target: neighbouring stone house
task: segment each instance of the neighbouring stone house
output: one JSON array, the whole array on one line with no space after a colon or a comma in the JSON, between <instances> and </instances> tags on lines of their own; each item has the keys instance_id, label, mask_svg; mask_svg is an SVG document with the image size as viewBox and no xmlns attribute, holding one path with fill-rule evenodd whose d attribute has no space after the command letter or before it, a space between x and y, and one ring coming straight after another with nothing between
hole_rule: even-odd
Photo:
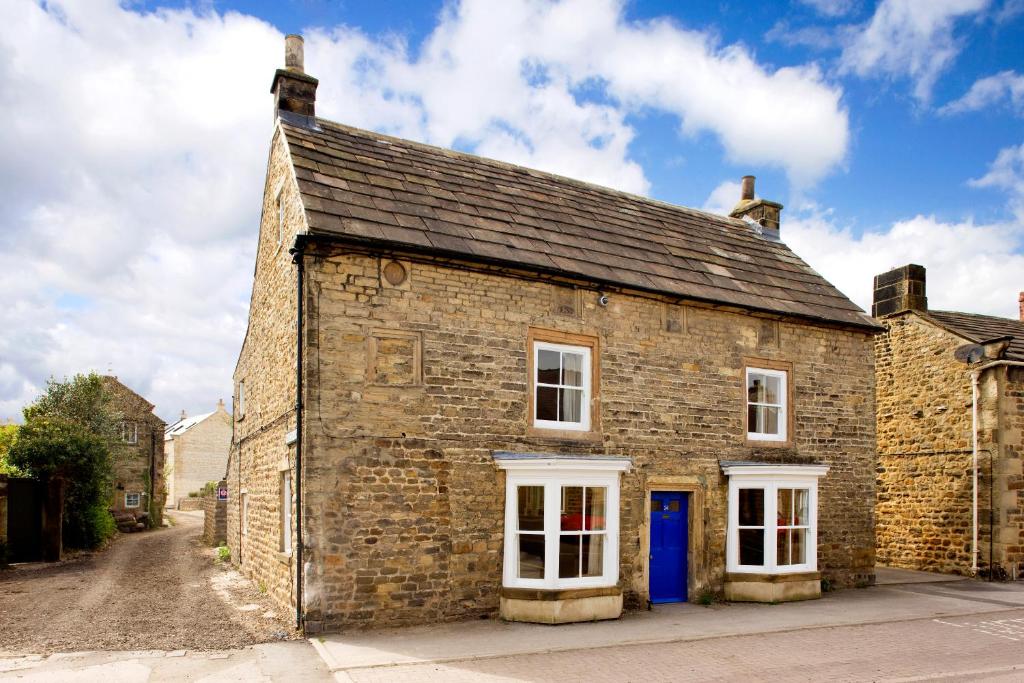
<instances>
[{"instance_id":1,"label":"neighbouring stone house","mask_svg":"<svg viewBox=\"0 0 1024 683\"><path fill-rule=\"evenodd\" d=\"M1024 359L1024 294L1020 295L1020 320L968 313L928 310L925 268L909 264L875 277L873 313L887 330L876 338L878 462L877 555L879 563L897 567L961 574L980 574L1019 577L1024 556Z\"/></svg>"},{"instance_id":2,"label":"neighbouring stone house","mask_svg":"<svg viewBox=\"0 0 1024 683\"><path fill-rule=\"evenodd\" d=\"M122 446L115 454L110 509L116 513L129 513L135 516L148 514L152 524L160 525L166 493L163 476L163 436L166 423L153 413L154 405L118 380L116 376L103 376L104 385L112 397L112 406L122 414L121 432Z\"/></svg>"},{"instance_id":3,"label":"neighbouring stone house","mask_svg":"<svg viewBox=\"0 0 1024 683\"><path fill-rule=\"evenodd\" d=\"M879 326L779 241L779 204L755 198L752 177L731 217L708 214L520 167L335 124L314 116L317 81L303 72L299 37L287 38L286 67L273 77L276 123L270 147L248 328L236 369L235 432L229 464L228 540L234 561L282 604L290 605L307 630L420 623L489 616L549 623L617 617L623 609L723 592L729 599L775 601L819 596L822 577L837 587L871 584L874 577L874 335Z\"/></svg>"},{"instance_id":4,"label":"neighbouring stone house","mask_svg":"<svg viewBox=\"0 0 1024 683\"><path fill-rule=\"evenodd\" d=\"M199 491L207 482L217 482L224 478L232 434L232 418L225 408L224 402L220 399L214 411L190 417L183 410L179 420L166 428L164 435L165 464L164 471L167 484L167 505L174 508L190 493Z\"/></svg>"}]
</instances>

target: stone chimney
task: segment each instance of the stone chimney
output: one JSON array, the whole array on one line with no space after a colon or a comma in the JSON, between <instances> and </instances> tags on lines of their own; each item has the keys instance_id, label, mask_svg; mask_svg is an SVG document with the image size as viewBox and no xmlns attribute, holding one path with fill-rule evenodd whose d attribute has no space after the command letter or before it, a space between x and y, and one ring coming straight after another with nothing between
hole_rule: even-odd
<instances>
[{"instance_id":1,"label":"stone chimney","mask_svg":"<svg viewBox=\"0 0 1024 683\"><path fill-rule=\"evenodd\" d=\"M281 116L294 124L311 126L315 124L315 100L318 80L304 73L304 42L302 36L290 34L285 37L285 68L276 70L270 91L274 96L274 108L275 116Z\"/></svg>"},{"instance_id":2,"label":"stone chimney","mask_svg":"<svg viewBox=\"0 0 1024 683\"><path fill-rule=\"evenodd\" d=\"M891 270L874 278L874 291L872 313L873 317L881 317L908 310L927 311L926 284L926 271L923 266L911 264Z\"/></svg>"},{"instance_id":3,"label":"stone chimney","mask_svg":"<svg viewBox=\"0 0 1024 683\"><path fill-rule=\"evenodd\" d=\"M755 176L743 176L741 183L741 199L729 215L734 218L747 219L757 224L764 235L778 239L780 230L780 215L784 205L755 197Z\"/></svg>"},{"instance_id":4,"label":"stone chimney","mask_svg":"<svg viewBox=\"0 0 1024 683\"><path fill-rule=\"evenodd\" d=\"M1019 320L1024 322L1024 292L1020 292L1019 297Z\"/></svg>"},{"instance_id":5,"label":"stone chimney","mask_svg":"<svg viewBox=\"0 0 1024 683\"><path fill-rule=\"evenodd\" d=\"M223 400L224 399L219 399L218 402L217 407L217 411L224 412L226 412L225 404Z\"/></svg>"}]
</instances>

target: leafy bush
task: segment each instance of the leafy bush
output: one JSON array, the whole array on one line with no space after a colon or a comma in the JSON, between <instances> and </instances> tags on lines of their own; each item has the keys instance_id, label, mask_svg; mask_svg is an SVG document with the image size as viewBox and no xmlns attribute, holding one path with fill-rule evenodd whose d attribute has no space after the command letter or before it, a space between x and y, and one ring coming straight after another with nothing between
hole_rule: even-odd
<instances>
[{"instance_id":1,"label":"leafy bush","mask_svg":"<svg viewBox=\"0 0 1024 683\"><path fill-rule=\"evenodd\" d=\"M217 561L222 562L226 562L230 561L231 553L230 548L225 545L222 545L217 548Z\"/></svg>"},{"instance_id":2,"label":"leafy bush","mask_svg":"<svg viewBox=\"0 0 1024 683\"><path fill-rule=\"evenodd\" d=\"M215 495L217 487L217 482L210 481L204 484L202 488L199 490L198 495L202 496Z\"/></svg>"}]
</instances>

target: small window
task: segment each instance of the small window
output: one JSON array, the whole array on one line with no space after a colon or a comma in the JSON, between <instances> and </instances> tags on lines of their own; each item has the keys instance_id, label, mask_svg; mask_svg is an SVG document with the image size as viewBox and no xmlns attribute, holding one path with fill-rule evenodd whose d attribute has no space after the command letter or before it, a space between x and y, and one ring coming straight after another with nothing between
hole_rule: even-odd
<instances>
[{"instance_id":1,"label":"small window","mask_svg":"<svg viewBox=\"0 0 1024 683\"><path fill-rule=\"evenodd\" d=\"M590 347L564 345L535 341L533 351L533 426L542 428L586 431L590 429L591 372L591 351Z\"/></svg>"},{"instance_id":2,"label":"small window","mask_svg":"<svg viewBox=\"0 0 1024 683\"><path fill-rule=\"evenodd\" d=\"M243 379L238 382L237 395L237 412L239 418L244 417L245 413L245 384Z\"/></svg>"},{"instance_id":3,"label":"small window","mask_svg":"<svg viewBox=\"0 0 1024 683\"><path fill-rule=\"evenodd\" d=\"M283 200L283 184L276 196L276 206L278 235L278 244L283 244L285 235L285 210Z\"/></svg>"},{"instance_id":4,"label":"small window","mask_svg":"<svg viewBox=\"0 0 1024 683\"><path fill-rule=\"evenodd\" d=\"M131 444L138 444L138 426L136 422L131 422L127 421L121 423L121 437L122 441Z\"/></svg>"},{"instance_id":5,"label":"small window","mask_svg":"<svg viewBox=\"0 0 1024 683\"><path fill-rule=\"evenodd\" d=\"M140 504L141 494L139 493L125 493L125 508L139 508Z\"/></svg>"},{"instance_id":6,"label":"small window","mask_svg":"<svg viewBox=\"0 0 1024 683\"><path fill-rule=\"evenodd\" d=\"M279 550L286 554L290 554L292 550L291 532L292 508L292 500L290 474L289 470L280 472L280 489L281 493L280 504L280 537Z\"/></svg>"},{"instance_id":7,"label":"small window","mask_svg":"<svg viewBox=\"0 0 1024 683\"><path fill-rule=\"evenodd\" d=\"M749 440L760 441L786 441L788 413L787 404L787 371L748 367L746 373L746 382L747 436Z\"/></svg>"}]
</instances>

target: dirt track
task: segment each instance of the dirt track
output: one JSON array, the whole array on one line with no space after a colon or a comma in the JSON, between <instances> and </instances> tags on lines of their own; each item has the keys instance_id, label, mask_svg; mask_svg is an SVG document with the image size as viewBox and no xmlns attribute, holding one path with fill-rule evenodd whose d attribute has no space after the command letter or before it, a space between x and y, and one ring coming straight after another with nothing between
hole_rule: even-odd
<instances>
[{"instance_id":1,"label":"dirt track","mask_svg":"<svg viewBox=\"0 0 1024 683\"><path fill-rule=\"evenodd\" d=\"M28 567L0 572L0 652L41 654L93 650L198 650L225 649L278 639L293 632L267 599L234 571L213 562L213 551L199 544L203 517L190 514L176 514L174 527L120 536L107 551L83 556L60 565Z\"/></svg>"}]
</instances>

